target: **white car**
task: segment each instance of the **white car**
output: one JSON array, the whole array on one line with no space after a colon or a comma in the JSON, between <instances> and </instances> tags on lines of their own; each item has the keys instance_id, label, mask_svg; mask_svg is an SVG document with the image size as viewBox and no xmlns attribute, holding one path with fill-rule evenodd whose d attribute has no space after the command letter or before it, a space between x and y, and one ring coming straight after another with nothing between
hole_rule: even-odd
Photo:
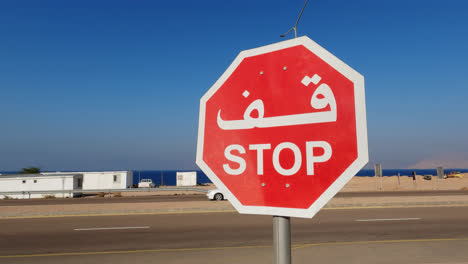
<instances>
[{"instance_id":1,"label":"white car","mask_svg":"<svg viewBox=\"0 0 468 264\"><path fill-rule=\"evenodd\" d=\"M141 180L138 184L138 188L154 188L155 186L155 185L152 180L153 179L141 179Z\"/></svg>"},{"instance_id":2,"label":"white car","mask_svg":"<svg viewBox=\"0 0 468 264\"><path fill-rule=\"evenodd\" d=\"M212 200L220 201L226 199L227 201L227 199L223 193L218 189L211 189L213 190L209 190L207 194L206 194L209 199Z\"/></svg>"}]
</instances>

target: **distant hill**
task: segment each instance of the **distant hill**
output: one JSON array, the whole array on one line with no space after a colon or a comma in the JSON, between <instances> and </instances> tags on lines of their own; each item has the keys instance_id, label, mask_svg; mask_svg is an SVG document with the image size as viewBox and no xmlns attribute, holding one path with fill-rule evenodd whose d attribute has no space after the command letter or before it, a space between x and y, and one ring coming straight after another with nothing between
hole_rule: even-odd
<instances>
[{"instance_id":1,"label":"distant hill","mask_svg":"<svg viewBox=\"0 0 468 264\"><path fill-rule=\"evenodd\" d=\"M418 162L408 167L414 169L433 169L439 166L446 168L468 168L468 154L460 153L451 153L449 154L444 154L439 156L439 157L427 159Z\"/></svg>"}]
</instances>

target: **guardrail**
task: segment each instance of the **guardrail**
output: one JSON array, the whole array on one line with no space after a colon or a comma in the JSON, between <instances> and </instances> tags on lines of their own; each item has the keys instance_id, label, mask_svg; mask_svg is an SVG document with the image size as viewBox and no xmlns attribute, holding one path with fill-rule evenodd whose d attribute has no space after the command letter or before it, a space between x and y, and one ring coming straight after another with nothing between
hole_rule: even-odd
<instances>
[{"instance_id":1,"label":"guardrail","mask_svg":"<svg viewBox=\"0 0 468 264\"><path fill-rule=\"evenodd\" d=\"M190 191L206 193L208 192L208 190L199 188L189 187L165 187L163 188L139 188L117 189L99 189L85 190L81 189L67 190L40 190L22 191L0 192L0 195L16 195L21 194L25 195L32 194L41 194L64 193L102 193L102 192L106 193L129 192L150 192L173 191Z\"/></svg>"}]
</instances>

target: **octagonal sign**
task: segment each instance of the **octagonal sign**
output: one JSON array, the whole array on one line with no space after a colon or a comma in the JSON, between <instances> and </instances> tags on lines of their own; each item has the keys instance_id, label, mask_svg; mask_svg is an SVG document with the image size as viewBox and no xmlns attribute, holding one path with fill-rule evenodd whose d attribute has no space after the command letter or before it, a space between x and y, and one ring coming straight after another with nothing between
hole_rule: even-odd
<instances>
[{"instance_id":1,"label":"octagonal sign","mask_svg":"<svg viewBox=\"0 0 468 264\"><path fill-rule=\"evenodd\" d=\"M242 51L226 71L201 99L197 153L197 164L223 193L240 213L261 214L300 217L312 217L368 162L367 136L364 85L364 77L307 37L302 37L254 49Z\"/></svg>"}]
</instances>

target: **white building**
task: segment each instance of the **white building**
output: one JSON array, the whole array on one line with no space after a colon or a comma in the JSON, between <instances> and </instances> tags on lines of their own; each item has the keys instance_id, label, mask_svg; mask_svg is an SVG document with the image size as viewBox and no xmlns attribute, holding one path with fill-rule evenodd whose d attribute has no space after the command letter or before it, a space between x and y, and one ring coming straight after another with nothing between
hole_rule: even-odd
<instances>
[{"instance_id":1,"label":"white building","mask_svg":"<svg viewBox=\"0 0 468 264\"><path fill-rule=\"evenodd\" d=\"M122 189L131 188L133 181L133 171L107 171L105 172L82 172L83 176L84 176L83 187L84 190L115 189Z\"/></svg>"},{"instance_id":2,"label":"white building","mask_svg":"<svg viewBox=\"0 0 468 264\"><path fill-rule=\"evenodd\" d=\"M48 195L61 198L78 196L81 194L72 192L74 191L82 189L83 183L83 175L78 173L70 174L61 174L57 173L52 175L32 174L20 174L0 175L0 199L2 199L6 196L17 199L42 198ZM7 194L3 193L5 192L10 192Z\"/></svg>"},{"instance_id":3,"label":"white building","mask_svg":"<svg viewBox=\"0 0 468 264\"><path fill-rule=\"evenodd\" d=\"M196 186L197 184L197 173L196 171L194 172L177 172L176 177L176 185L179 186Z\"/></svg>"},{"instance_id":4,"label":"white building","mask_svg":"<svg viewBox=\"0 0 468 264\"><path fill-rule=\"evenodd\" d=\"M118 189L122 189L131 188L133 181L133 171L103 171L101 172L46 172L41 174L45 175L64 174L79 174L83 175L83 190L101 190Z\"/></svg>"}]
</instances>

